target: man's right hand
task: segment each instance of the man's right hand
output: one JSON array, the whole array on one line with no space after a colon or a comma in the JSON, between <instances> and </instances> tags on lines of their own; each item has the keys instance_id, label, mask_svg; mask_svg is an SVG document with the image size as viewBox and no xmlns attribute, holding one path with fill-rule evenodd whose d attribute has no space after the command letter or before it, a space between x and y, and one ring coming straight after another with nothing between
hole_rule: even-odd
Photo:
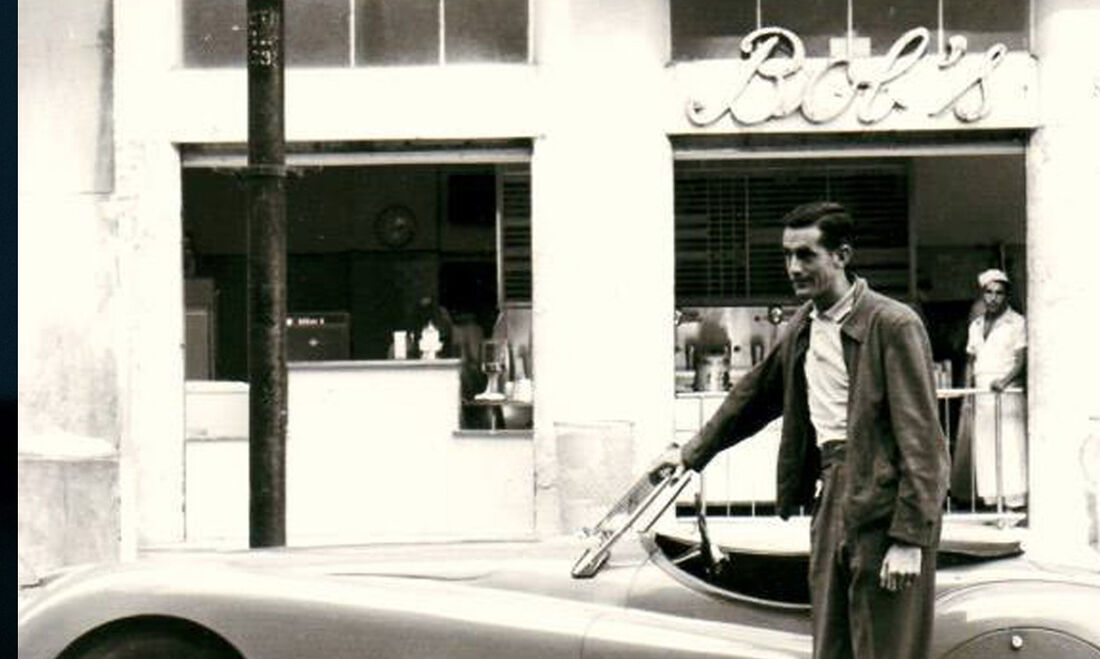
<instances>
[{"instance_id":1,"label":"man's right hand","mask_svg":"<svg viewBox=\"0 0 1100 659\"><path fill-rule=\"evenodd\" d=\"M673 443L666 448L649 467L648 472L650 479L656 481L667 476L670 472L681 471L685 468L682 456L681 448L678 444Z\"/></svg>"}]
</instances>

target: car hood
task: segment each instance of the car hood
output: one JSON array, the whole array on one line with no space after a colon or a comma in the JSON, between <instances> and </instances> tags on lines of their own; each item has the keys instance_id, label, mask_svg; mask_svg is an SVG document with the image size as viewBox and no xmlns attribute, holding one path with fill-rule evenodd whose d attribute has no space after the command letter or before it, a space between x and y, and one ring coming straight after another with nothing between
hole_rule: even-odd
<instances>
[{"instance_id":1,"label":"car hood","mask_svg":"<svg viewBox=\"0 0 1100 659\"><path fill-rule=\"evenodd\" d=\"M300 653L265 653L286 639L272 628L299 622L309 629L339 629L318 639L347 645L348 634L382 644L400 644L400 637L372 635L371 630L411 620L428 626L433 633L447 634L446 630L504 629L506 637L522 645L527 630L545 636L550 648L575 645L593 620L624 611L633 579L649 557L640 549L619 551L596 579L572 579L569 568L584 549L581 539L555 538L538 542L470 542L224 551L147 550L139 560L77 569L44 584L19 607L21 657L54 657L69 640L114 620L153 615L188 620L215 631L246 656L304 656ZM316 656L345 656L314 649Z\"/></svg>"},{"instance_id":2,"label":"car hood","mask_svg":"<svg viewBox=\"0 0 1100 659\"><path fill-rule=\"evenodd\" d=\"M252 572L366 583L373 579L449 582L610 604L623 604L638 571L648 562L652 544L638 542L634 531L613 547L609 561L594 579L571 579L570 568L587 546L587 541L575 536L503 541L451 541L323 547L293 547L228 551L150 551L146 560L157 563L179 563L192 569L204 563ZM942 594L982 584L1004 581L1040 581L1085 584L1100 588L1100 573L1091 568L1040 560L1022 553L1019 545L1000 534L982 529L948 529L941 550L955 558L942 563L937 575L938 589ZM734 547L739 550L807 553L806 532L774 521L769 524L754 523L752 533L737 533L742 540ZM759 531L770 528L774 534Z\"/></svg>"},{"instance_id":3,"label":"car hood","mask_svg":"<svg viewBox=\"0 0 1100 659\"><path fill-rule=\"evenodd\" d=\"M396 580L449 583L506 590L607 604L619 605L625 602L634 574L649 559L646 550L636 541L619 543L597 579L572 579L569 569L586 547L586 541L580 537L562 536L538 540L401 543L329 547L294 547L225 551L196 551L156 550L147 552L140 562L147 567L201 570L203 565L212 570L226 569L316 580L334 580L352 584Z\"/></svg>"}]
</instances>

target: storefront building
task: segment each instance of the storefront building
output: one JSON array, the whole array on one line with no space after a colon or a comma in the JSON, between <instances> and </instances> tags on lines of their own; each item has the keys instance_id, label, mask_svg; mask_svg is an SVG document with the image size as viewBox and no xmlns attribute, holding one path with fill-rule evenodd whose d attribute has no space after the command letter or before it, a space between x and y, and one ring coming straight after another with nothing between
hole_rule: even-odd
<instances>
[{"instance_id":1,"label":"storefront building","mask_svg":"<svg viewBox=\"0 0 1100 659\"><path fill-rule=\"evenodd\" d=\"M707 352L719 353L734 380L775 340L768 307L791 308L778 247L778 217L795 204L824 196L848 203L862 229L856 267L872 284L924 313L939 361L950 364L957 385L977 272L1000 266L1015 282L1014 306L1028 318L1028 524L1036 537L1061 546L1095 547L1095 487L1085 458L1100 409L1085 383L1100 367L1089 329L1097 314L1086 250L1099 239L1090 192L1100 178L1098 69L1090 40L1100 26L1100 11L1081 0L986 2L915 0L882 3L684 0L487 0L475 3L329 0L287 5L288 297L291 342L288 531L292 541L353 541L407 534L549 534L561 531L564 472L557 441L568 429L602 427L626 439L626 449L597 464L597 479L636 473L669 441L687 437L717 399L700 374ZM156 3L118 0L96 18L111 44L107 132L90 121L83 134L103 138L86 149L93 181L61 199L47 191L48 158L21 141L21 288L40 271L28 256L51 255L58 237L80 227L96 255L69 249L75 288L21 289L20 434L46 437L56 430L102 438L118 450L123 546L231 539L240 533L247 475L239 401L244 391L244 209L237 177L245 154L244 9L202 0ZM481 339L508 338L511 406L476 405ZM419 335L429 320L444 329L444 350L433 363L417 359ZM394 360L394 331L411 332L410 360ZM56 386L74 370L99 376L99 385ZM90 290L100 302L60 311L43 301L84 300ZM21 135L48 130L21 119ZM26 103L56 101L40 90Z\"/></svg>"}]
</instances>

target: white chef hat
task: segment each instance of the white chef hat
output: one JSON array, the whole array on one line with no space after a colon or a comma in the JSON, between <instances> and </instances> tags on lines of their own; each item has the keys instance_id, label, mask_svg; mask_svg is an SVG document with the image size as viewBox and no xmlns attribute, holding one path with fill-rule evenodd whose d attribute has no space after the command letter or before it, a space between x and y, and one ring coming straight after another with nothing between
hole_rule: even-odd
<instances>
[{"instance_id":1,"label":"white chef hat","mask_svg":"<svg viewBox=\"0 0 1100 659\"><path fill-rule=\"evenodd\" d=\"M979 274L977 279L980 287L984 288L992 282L1003 282L1005 285L1009 284L1009 279L1005 272L999 269L987 269Z\"/></svg>"}]
</instances>

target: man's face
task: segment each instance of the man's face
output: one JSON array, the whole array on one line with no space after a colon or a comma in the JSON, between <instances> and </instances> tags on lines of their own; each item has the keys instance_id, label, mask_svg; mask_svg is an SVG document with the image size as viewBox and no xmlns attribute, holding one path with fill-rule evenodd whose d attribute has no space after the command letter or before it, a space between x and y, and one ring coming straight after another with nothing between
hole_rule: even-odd
<instances>
[{"instance_id":1,"label":"man's face","mask_svg":"<svg viewBox=\"0 0 1100 659\"><path fill-rule=\"evenodd\" d=\"M782 241L787 275L792 284L795 295L801 300L828 300L838 281L845 277L845 268L850 256L850 249L845 244L833 252L821 245L821 229L815 226L797 228L784 228Z\"/></svg>"},{"instance_id":2,"label":"man's face","mask_svg":"<svg viewBox=\"0 0 1100 659\"><path fill-rule=\"evenodd\" d=\"M987 315L995 316L1004 311L1007 301L1007 287L1003 282L995 281L988 284L984 287L982 295L986 310Z\"/></svg>"}]
</instances>

